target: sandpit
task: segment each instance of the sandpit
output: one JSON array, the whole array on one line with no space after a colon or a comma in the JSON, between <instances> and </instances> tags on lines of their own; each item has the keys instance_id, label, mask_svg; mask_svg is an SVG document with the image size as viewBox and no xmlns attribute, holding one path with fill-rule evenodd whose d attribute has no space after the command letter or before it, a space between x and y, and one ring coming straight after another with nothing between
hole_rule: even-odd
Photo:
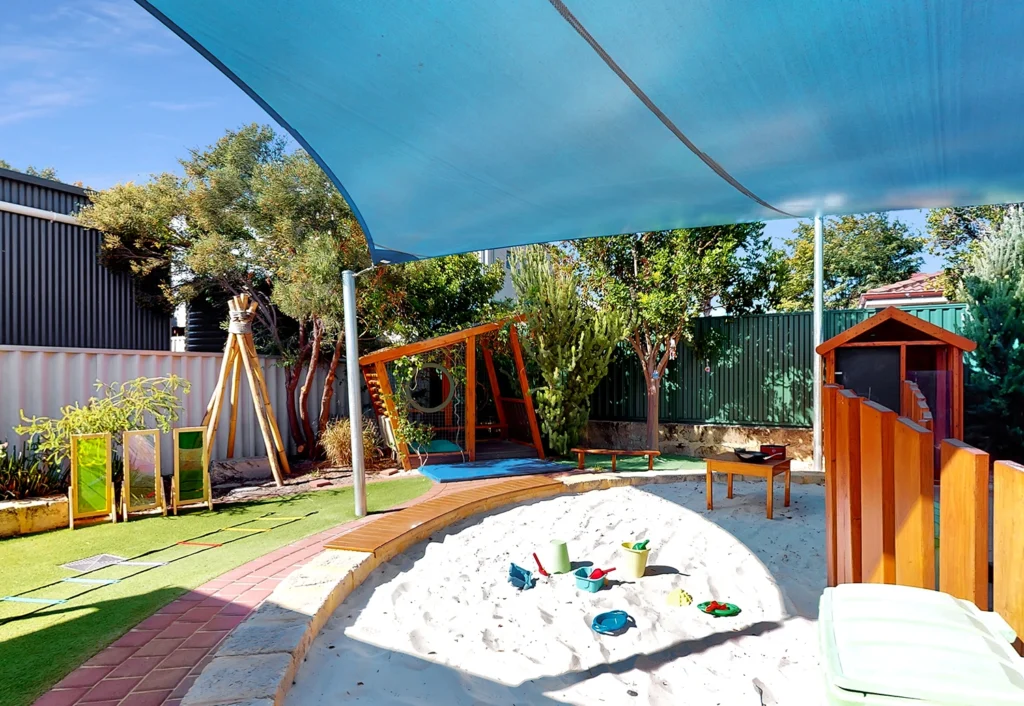
<instances>
[{"instance_id":1,"label":"sandpit","mask_svg":"<svg viewBox=\"0 0 1024 706\"><path fill-rule=\"evenodd\" d=\"M776 520L764 518L764 484L736 482L735 499L716 498L714 511L706 512L703 483L686 483L607 490L538 501L480 516L453 526L381 567L348 597L315 640L287 698L288 706L332 705L341 703L466 705L589 704L685 704L689 706L817 705L823 703L816 634L817 600L825 586L823 488L809 485L794 485L791 508L776 504ZM636 581L616 580L594 595L578 590L570 574L541 578L534 589L520 592L506 581L510 562L533 569L531 554L554 537L568 541L571 559L604 567L619 564L619 542L649 537L651 545L647 576ZM595 614L616 609L626 610L637 626L618 636L600 636L589 628ZM695 603L713 599L738 604L743 613L733 618L714 618L698 612ZM665 596L677 587L693 595L694 606L670 607Z\"/></svg>"}]
</instances>

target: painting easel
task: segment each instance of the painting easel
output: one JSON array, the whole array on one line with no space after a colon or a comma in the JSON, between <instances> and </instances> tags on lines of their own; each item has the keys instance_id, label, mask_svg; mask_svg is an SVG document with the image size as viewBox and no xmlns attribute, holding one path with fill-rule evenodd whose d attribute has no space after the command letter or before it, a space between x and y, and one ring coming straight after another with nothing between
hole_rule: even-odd
<instances>
[{"instance_id":1,"label":"painting easel","mask_svg":"<svg viewBox=\"0 0 1024 706\"><path fill-rule=\"evenodd\" d=\"M242 370L244 370L273 475L277 486L283 486L283 476L290 473L285 447L273 411L252 335L252 320L257 307L255 302L250 303L248 295L238 295L229 300L229 331L217 385L211 397L202 424L207 430L207 448L212 450L227 388L230 380L231 389L229 431L227 457L233 458L236 432L238 401Z\"/></svg>"}]
</instances>

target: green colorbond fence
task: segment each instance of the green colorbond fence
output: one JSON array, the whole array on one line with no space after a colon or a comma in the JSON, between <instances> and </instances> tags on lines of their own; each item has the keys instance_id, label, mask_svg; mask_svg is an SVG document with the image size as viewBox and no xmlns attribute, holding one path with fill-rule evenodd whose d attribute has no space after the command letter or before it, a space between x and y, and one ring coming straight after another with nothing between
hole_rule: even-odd
<instances>
[{"instance_id":1,"label":"green colorbond fence","mask_svg":"<svg viewBox=\"0 0 1024 706\"><path fill-rule=\"evenodd\" d=\"M661 390L660 419L666 423L719 424L793 427L805 427L811 424L813 384L812 315L810 311L739 317L711 317L698 320L698 337L715 328L726 337L722 355L715 361L698 360L690 348L682 347L676 360L669 364ZM609 372L592 397L591 419L611 421L643 421L646 416L645 387L638 359L630 348L622 346ZM959 332L965 306L960 303L925 307L904 307L906 311L946 329ZM867 318L877 310L837 310L825 312L824 335L826 340Z\"/></svg>"}]
</instances>

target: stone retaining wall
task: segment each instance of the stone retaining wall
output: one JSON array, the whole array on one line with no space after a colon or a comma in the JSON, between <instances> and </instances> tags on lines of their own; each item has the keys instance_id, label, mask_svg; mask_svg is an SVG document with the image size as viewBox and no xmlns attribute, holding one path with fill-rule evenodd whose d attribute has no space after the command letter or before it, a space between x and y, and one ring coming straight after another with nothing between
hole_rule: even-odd
<instances>
[{"instance_id":1,"label":"stone retaining wall","mask_svg":"<svg viewBox=\"0 0 1024 706\"><path fill-rule=\"evenodd\" d=\"M52 530L67 527L69 522L67 497L63 496L0 502L0 538L9 537Z\"/></svg>"},{"instance_id":2,"label":"stone retaining wall","mask_svg":"<svg viewBox=\"0 0 1024 706\"><path fill-rule=\"evenodd\" d=\"M812 454L812 434L811 429L714 425L661 424L659 434L659 449L662 453L707 457L739 447L756 448L762 444L788 444L788 456L797 461L810 461ZM583 444L592 447L617 448L643 448L646 444L646 425L641 422L622 422L590 421Z\"/></svg>"}]
</instances>

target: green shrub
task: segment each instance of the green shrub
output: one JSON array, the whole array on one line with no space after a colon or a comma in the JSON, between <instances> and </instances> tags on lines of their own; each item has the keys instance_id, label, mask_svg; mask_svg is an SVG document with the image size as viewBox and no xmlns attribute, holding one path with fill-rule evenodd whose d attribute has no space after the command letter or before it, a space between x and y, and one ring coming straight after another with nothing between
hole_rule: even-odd
<instances>
[{"instance_id":1,"label":"green shrub","mask_svg":"<svg viewBox=\"0 0 1024 706\"><path fill-rule=\"evenodd\" d=\"M537 415L550 450L565 456L578 441L589 419L591 393L606 375L617 344L627 333L628 312L608 310L586 296L581 278L567 267L558 266L558 251L538 245L515 251L510 258L512 279L529 334L523 341L524 348L539 370L543 385L536 389Z\"/></svg>"},{"instance_id":2,"label":"green shrub","mask_svg":"<svg viewBox=\"0 0 1024 706\"><path fill-rule=\"evenodd\" d=\"M114 383L107 385L97 381L96 388L103 396L91 398L83 407L76 404L63 407L59 418L28 416L21 410L21 418L24 424L15 428L16 433L27 436L38 452L51 467L59 468L70 458L71 435L111 432L116 452L120 449L123 431L158 428L164 433L169 433L174 422L178 421L181 407L177 393L189 394L190 382L178 376L172 375L166 377L152 378L141 377L125 383Z\"/></svg>"},{"instance_id":3,"label":"green shrub","mask_svg":"<svg viewBox=\"0 0 1024 706\"><path fill-rule=\"evenodd\" d=\"M67 474L58 467L51 467L33 446L26 443L20 451L16 448L11 448L7 442L0 445L0 500L16 500L34 497L43 497L64 494L67 489Z\"/></svg>"},{"instance_id":4,"label":"green shrub","mask_svg":"<svg viewBox=\"0 0 1024 706\"><path fill-rule=\"evenodd\" d=\"M320 441L328 460L333 467L351 467L352 463L351 440L351 426L349 417L330 421L321 434ZM364 457L367 465L371 466L381 459L383 455L379 436L375 426L371 421L365 420L363 428L363 437Z\"/></svg>"}]
</instances>

